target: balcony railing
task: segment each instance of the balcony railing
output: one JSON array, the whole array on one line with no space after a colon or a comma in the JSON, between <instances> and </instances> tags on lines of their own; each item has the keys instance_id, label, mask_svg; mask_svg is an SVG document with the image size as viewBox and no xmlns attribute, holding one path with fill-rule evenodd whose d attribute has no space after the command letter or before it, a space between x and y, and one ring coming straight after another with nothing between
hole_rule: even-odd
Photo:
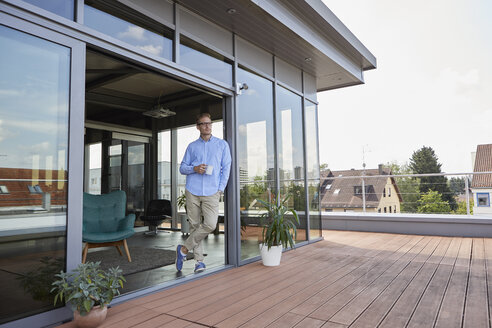
<instances>
[{"instance_id":1,"label":"balcony railing","mask_svg":"<svg viewBox=\"0 0 492 328\"><path fill-rule=\"evenodd\" d=\"M483 209L490 206L490 196L477 199L477 195L473 196L472 187L473 176L479 176L488 177L492 176L492 172L474 172L472 173L431 173L427 174L377 175L331 176L321 180L321 206L322 212L329 212L346 213L355 212L389 214L401 213L438 214L473 215L477 208L481 209L476 214L484 213Z\"/></svg>"}]
</instances>

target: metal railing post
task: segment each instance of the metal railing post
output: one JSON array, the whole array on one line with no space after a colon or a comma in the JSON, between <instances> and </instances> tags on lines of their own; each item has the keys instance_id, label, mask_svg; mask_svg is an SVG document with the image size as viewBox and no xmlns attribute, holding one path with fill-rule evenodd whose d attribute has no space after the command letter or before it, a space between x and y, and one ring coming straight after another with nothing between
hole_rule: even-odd
<instances>
[{"instance_id":1,"label":"metal railing post","mask_svg":"<svg viewBox=\"0 0 492 328\"><path fill-rule=\"evenodd\" d=\"M366 210L366 205L365 188L365 182L363 177L362 179L362 193L363 207L363 211L365 214Z\"/></svg>"},{"instance_id":2,"label":"metal railing post","mask_svg":"<svg viewBox=\"0 0 492 328\"><path fill-rule=\"evenodd\" d=\"M465 181L466 197L467 215L470 215L470 203L469 190L469 186L468 177L470 176L465 176Z\"/></svg>"}]
</instances>

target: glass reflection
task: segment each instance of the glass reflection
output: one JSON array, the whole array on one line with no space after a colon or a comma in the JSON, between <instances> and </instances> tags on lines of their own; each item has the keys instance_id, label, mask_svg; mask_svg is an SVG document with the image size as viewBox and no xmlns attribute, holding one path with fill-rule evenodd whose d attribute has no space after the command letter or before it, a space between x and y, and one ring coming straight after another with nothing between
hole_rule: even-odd
<instances>
[{"instance_id":1,"label":"glass reflection","mask_svg":"<svg viewBox=\"0 0 492 328\"><path fill-rule=\"evenodd\" d=\"M159 199L171 199L171 134L170 130L158 132L158 195Z\"/></svg>"},{"instance_id":2,"label":"glass reflection","mask_svg":"<svg viewBox=\"0 0 492 328\"><path fill-rule=\"evenodd\" d=\"M274 124L273 113L273 87L271 82L243 69L238 69L238 82L247 84L248 88L237 100L237 110L238 130L237 149L240 180L241 239L241 260L247 259L259 255L258 243L262 231L259 218L262 210L256 199L271 201L275 190L274 141L273 128Z\"/></svg>"},{"instance_id":3,"label":"glass reflection","mask_svg":"<svg viewBox=\"0 0 492 328\"><path fill-rule=\"evenodd\" d=\"M298 212L300 221L298 229L298 233L296 241L303 241L307 239L306 230L307 225L306 218L306 208L304 178L304 151L303 142L302 113L302 101L301 97L279 86L277 89L277 139L278 161L280 176L281 189L282 194L290 193L289 208L294 209Z\"/></svg>"},{"instance_id":4,"label":"glass reflection","mask_svg":"<svg viewBox=\"0 0 492 328\"><path fill-rule=\"evenodd\" d=\"M225 63L225 58L206 49L199 47L190 41L180 44L180 64L200 73L202 73L216 79L229 85L232 85L232 65L226 62Z\"/></svg>"},{"instance_id":5,"label":"glass reflection","mask_svg":"<svg viewBox=\"0 0 492 328\"><path fill-rule=\"evenodd\" d=\"M128 141L128 181L127 204L127 211L130 212L142 213L144 210L145 180L145 144L131 141Z\"/></svg>"},{"instance_id":6,"label":"glass reflection","mask_svg":"<svg viewBox=\"0 0 492 328\"><path fill-rule=\"evenodd\" d=\"M103 33L132 45L148 53L171 60L172 58L172 40L170 39L170 35L161 35L122 19L85 4L84 9L84 24ZM170 34L169 32L165 34Z\"/></svg>"},{"instance_id":7,"label":"glass reflection","mask_svg":"<svg viewBox=\"0 0 492 328\"><path fill-rule=\"evenodd\" d=\"M67 164L70 64L70 49L0 25L0 112L0 184L4 187L0 197L0 263L2 296L0 300L0 324L15 319L52 309L53 301L49 285L54 273L64 269L66 252Z\"/></svg>"},{"instance_id":8,"label":"glass reflection","mask_svg":"<svg viewBox=\"0 0 492 328\"><path fill-rule=\"evenodd\" d=\"M306 150L306 159L308 183L309 214L310 218L310 239L314 238L321 237L321 218L319 209L320 201L320 184L319 179L320 179L318 147L317 110L317 106L313 103L307 101L305 106Z\"/></svg>"},{"instance_id":9,"label":"glass reflection","mask_svg":"<svg viewBox=\"0 0 492 328\"><path fill-rule=\"evenodd\" d=\"M71 20L74 20L74 0L48 0L50 1L44 0L22 0L32 4L46 10Z\"/></svg>"}]
</instances>

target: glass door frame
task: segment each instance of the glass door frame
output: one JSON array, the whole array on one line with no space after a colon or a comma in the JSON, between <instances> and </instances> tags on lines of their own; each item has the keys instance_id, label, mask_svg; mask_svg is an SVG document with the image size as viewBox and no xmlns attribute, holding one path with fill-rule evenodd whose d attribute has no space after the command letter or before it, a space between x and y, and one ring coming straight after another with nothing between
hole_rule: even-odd
<instances>
[{"instance_id":1,"label":"glass door frame","mask_svg":"<svg viewBox=\"0 0 492 328\"><path fill-rule=\"evenodd\" d=\"M84 137L85 71L86 50L85 43L13 16L1 11L0 16L0 21L2 25L66 47L71 50L69 111L68 130L68 185L67 198L66 269L69 271L73 269L81 262L82 246L82 206L84 162ZM49 325L70 318L72 314L70 308L66 306L9 322L5 326L20 327ZM0 10L4 5L0 4ZM18 14L21 16L26 14Z\"/></svg>"}]
</instances>

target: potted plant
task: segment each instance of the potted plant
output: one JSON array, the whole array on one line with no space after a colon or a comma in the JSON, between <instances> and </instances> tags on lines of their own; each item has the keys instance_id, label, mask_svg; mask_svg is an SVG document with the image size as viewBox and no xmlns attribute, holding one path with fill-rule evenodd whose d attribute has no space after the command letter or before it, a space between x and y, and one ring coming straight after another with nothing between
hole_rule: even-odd
<instances>
[{"instance_id":1,"label":"potted plant","mask_svg":"<svg viewBox=\"0 0 492 328\"><path fill-rule=\"evenodd\" d=\"M282 199L278 194L272 203L257 199L267 210L261 217L263 226L262 235L263 243L260 244L260 248L262 260L265 266L279 266L282 252L282 248L286 248L289 246L294 249L294 241L297 235L297 229L296 224L299 224L299 219L296 211L287 207L286 203L290 195L288 195ZM289 212L293 215L288 215Z\"/></svg>"},{"instance_id":2,"label":"potted plant","mask_svg":"<svg viewBox=\"0 0 492 328\"><path fill-rule=\"evenodd\" d=\"M70 273L61 272L55 275L58 279L54 281L52 291L56 292L54 302L56 306L58 299L69 304L74 312L74 321L77 327L97 327L106 319L107 305L113 300L114 296L119 295L119 288L123 286L125 279L122 275L122 271L119 267L110 269L105 271L100 268L100 262L88 262L80 265Z\"/></svg>"},{"instance_id":3,"label":"potted plant","mask_svg":"<svg viewBox=\"0 0 492 328\"><path fill-rule=\"evenodd\" d=\"M183 208L185 209L185 213L180 213L178 214L181 220L181 230L182 234L188 234L189 232L189 223L187 215L186 200L186 195L187 194L183 193L176 199L178 209Z\"/></svg>"}]
</instances>

